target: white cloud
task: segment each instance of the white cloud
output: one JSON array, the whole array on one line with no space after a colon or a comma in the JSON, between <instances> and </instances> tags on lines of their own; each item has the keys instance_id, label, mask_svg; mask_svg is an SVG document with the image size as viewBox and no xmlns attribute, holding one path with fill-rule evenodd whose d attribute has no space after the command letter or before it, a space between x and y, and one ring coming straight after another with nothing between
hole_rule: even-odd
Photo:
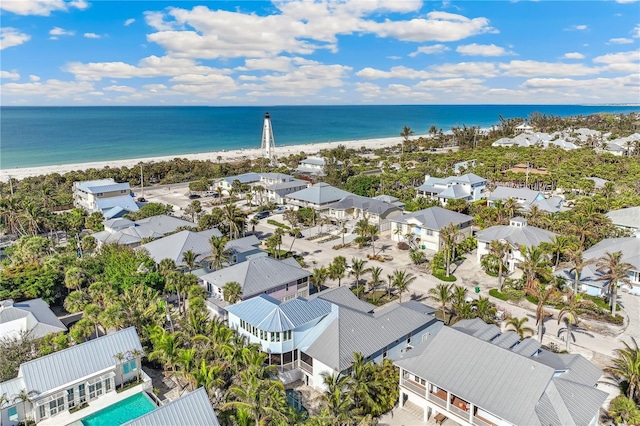
<instances>
[{"instance_id":1,"label":"white cloud","mask_svg":"<svg viewBox=\"0 0 640 426\"><path fill-rule=\"evenodd\" d=\"M443 78L446 77L448 78L462 76L482 76L487 78L498 76L498 71L494 63L484 62L461 62L459 63L434 65L428 68L435 76Z\"/></svg>"},{"instance_id":2,"label":"white cloud","mask_svg":"<svg viewBox=\"0 0 640 426\"><path fill-rule=\"evenodd\" d=\"M130 18L128 19L124 22L124 26L128 26L132 24L136 21L134 18Z\"/></svg>"},{"instance_id":3,"label":"white cloud","mask_svg":"<svg viewBox=\"0 0 640 426\"><path fill-rule=\"evenodd\" d=\"M633 40L629 38L613 38L609 40L609 43L618 44L628 44L633 43Z\"/></svg>"},{"instance_id":4,"label":"white cloud","mask_svg":"<svg viewBox=\"0 0 640 426\"><path fill-rule=\"evenodd\" d=\"M90 33L84 33L84 37L86 38L97 39L101 38L101 35L97 35L99 34L88 32Z\"/></svg>"},{"instance_id":5,"label":"white cloud","mask_svg":"<svg viewBox=\"0 0 640 426\"><path fill-rule=\"evenodd\" d=\"M128 86L117 85L113 85L111 86L105 87L101 90L107 91L111 91L125 93L131 93L136 92L136 89L132 87Z\"/></svg>"},{"instance_id":6,"label":"white cloud","mask_svg":"<svg viewBox=\"0 0 640 426\"><path fill-rule=\"evenodd\" d=\"M378 79L387 79L391 78L408 79L417 79L430 78L432 74L423 70L417 70L403 66L397 66L392 68L388 71L384 71L376 69L370 67L366 67L356 73L356 76L369 80Z\"/></svg>"},{"instance_id":7,"label":"white cloud","mask_svg":"<svg viewBox=\"0 0 640 426\"><path fill-rule=\"evenodd\" d=\"M630 3L634 3L638 1L639 0L616 0L616 3L625 4Z\"/></svg>"},{"instance_id":8,"label":"white cloud","mask_svg":"<svg viewBox=\"0 0 640 426\"><path fill-rule=\"evenodd\" d=\"M49 38L53 40L57 40L60 36L73 36L75 35L75 31L70 30L66 30L60 27L55 27L49 31L50 36Z\"/></svg>"},{"instance_id":9,"label":"white cloud","mask_svg":"<svg viewBox=\"0 0 640 426\"><path fill-rule=\"evenodd\" d=\"M48 99L67 100L74 96L81 94L85 94L93 90L93 83L88 82L70 81L63 81L55 79L50 79L43 83L39 82L21 83L7 83L2 85L3 95L28 96L43 96Z\"/></svg>"},{"instance_id":10,"label":"white cloud","mask_svg":"<svg viewBox=\"0 0 640 426\"><path fill-rule=\"evenodd\" d=\"M570 59L584 59L585 57L584 55L578 52L570 52L564 54L563 58Z\"/></svg>"},{"instance_id":11,"label":"white cloud","mask_svg":"<svg viewBox=\"0 0 640 426\"><path fill-rule=\"evenodd\" d=\"M635 26L632 32L632 36L635 38L640 38L640 24L639 24Z\"/></svg>"},{"instance_id":12,"label":"white cloud","mask_svg":"<svg viewBox=\"0 0 640 426\"><path fill-rule=\"evenodd\" d=\"M19 15L30 15L49 16L52 11L67 11L72 8L83 10L89 7L89 4L83 0L74 0L70 1L58 0L9 0L0 2L0 9Z\"/></svg>"},{"instance_id":13,"label":"white cloud","mask_svg":"<svg viewBox=\"0 0 640 426\"><path fill-rule=\"evenodd\" d=\"M478 56L503 56L513 54L502 47L493 44L487 45L483 45L475 43L470 44L458 46L455 51L463 55Z\"/></svg>"},{"instance_id":14,"label":"white cloud","mask_svg":"<svg viewBox=\"0 0 640 426\"><path fill-rule=\"evenodd\" d=\"M640 89L640 74L635 73L626 76L613 78L578 79L562 78L535 78L528 80L523 83L523 87L536 90L550 90L557 91L562 90L569 94L579 94L589 93L591 98L598 98L606 100L617 100L619 102L637 102L637 94Z\"/></svg>"},{"instance_id":15,"label":"white cloud","mask_svg":"<svg viewBox=\"0 0 640 426\"><path fill-rule=\"evenodd\" d=\"M14 80L18 80L21 78L20 77L19 73L15 72L5 71L0 71L0 79L7 79Z\"/></svg>"},{"instance_id":16,"label":"white cloud","mask_svg":"<svg viewBox=\"0 0 640 426\"><path fill-rule=\"evenodd\" d=\"M580 24L578 25L573 25L564 29L567 31L583 31L588 29L588 26L584 24Z\"/></svg>"},{"instance_id":17,"label":"white cloud","mask_svg":"<svg viewBox=\"0 0 640 426\"><path fill-rule=\"evenodd\" d=\"M20 45L26 42L31 39L30 35L20 32L18 29L10 27L6 27L4 28L0 28L0 50L11 47Z\"/></svg>"},{"instance_id":18,"label":"white cloud","mask_svg":"<svg viewBox=\"0 0 640 426\"><path fill-rule=\"evenodd\" d=\"M31 82L37 82L41 80L39 76L35 75L29 75L29 78Z\"/></svg>"},{"instance_id":19,"label":"white cloud","mask_svg":"<svg viewBox=\"0 0 640 426\"><path fill-rule=\"evenodd\" d=\"M432 54L441 53L449 50L450 49L446 46L442 44L434 44L436 45L425 46L421 46L417 48L417 50L409 54L410 57L414 57L420 54Z\"/></svg>"},{"instance_id":20,"label":"white cloud","mask_svg":"<svg viewBox=\"0 0 640 426\"><path fill-rule=\"evenodd\" d=\"M504 71L504 75L518 77L553 76L580 76L593 74L597 74L602 70L599 68L593 68L580 64L572 64L558 63L542 62L531 60L515 60L508 63L499 64L499 68Z\"/></svg>"},{"instance_id":21,"label":"white cloud","mask_svg":"<svg viewBox=\"0 0 640 426\"><path fill-rule=\"evenodd\" d=\"M606 64L607 70L614 72L625 73L637 73L640 69L640 50L637 51L621 52L600 56L593 59L594 62Z\"/></svg>"},{"instance_id":22,"label":"white cloud","mask_svg":"<svg viewBox=\"0 0 640 426\"><path fill-rule=\"evenodd\" d=\"M422 81L415 85L416 88L424 90L432 90L448 92L455 92L463 94L475 91L487 89L486 87L481 85L484 81L483 79L472 78L468 79L462 78L451 78L453 79L433 80L428 80Z\"/></svg>"}]
</instances>

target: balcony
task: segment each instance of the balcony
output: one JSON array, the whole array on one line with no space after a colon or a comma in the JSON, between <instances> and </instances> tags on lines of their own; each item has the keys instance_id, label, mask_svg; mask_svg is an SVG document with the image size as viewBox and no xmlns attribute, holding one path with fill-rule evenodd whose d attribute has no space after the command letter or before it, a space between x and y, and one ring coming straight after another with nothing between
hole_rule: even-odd
<instances>
[{"instance_id":1,"label":"balcony","mask_svg":"<svg viewBox=\"0 0 640 426\"><path fill-rule=\"evenodd\" d=\"M441 407L446 409L447 403L447 394L444 390L440 390L436 393L431 392L427 393L427 399L432 402L433 402Z\"/></svg>"},{"instance_id":2,"label":"balcony","mask_svg":"<svg viewBox=\"0 0 640 426\"><path fill-rule=\"evenodd\" d=\"M495 424L487 421L477 415L473 417L473 425L482 426L495 426Z\"/></svg>"},{"instance_id":3,"label":"balcony","mask_svg":"<svg viewBox=\"0 0 640 426\"><path fill-rule=\"evenodd\" d=\"M408 380L403 378L400 384L404 387L421 396L424 397L426 396L426 388L418 383L411 380Z\"/></svg>"},{"instance_id":4,"label":"balcony","mask_svg":"<svg viewBox=\"0 0 640 426\"><path fill-rule=\"evenodd\" d=\"M301 369L306 372L310 374L313 374L313 367L310 365L301 360L300 359L299 364Z\"/></svg>"}]
</instances>

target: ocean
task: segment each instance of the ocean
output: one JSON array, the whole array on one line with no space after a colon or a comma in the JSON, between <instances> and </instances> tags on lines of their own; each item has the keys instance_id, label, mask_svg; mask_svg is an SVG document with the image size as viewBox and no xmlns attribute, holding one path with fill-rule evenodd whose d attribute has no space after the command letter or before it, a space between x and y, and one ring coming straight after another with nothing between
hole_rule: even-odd
<instances>
[{"instance_id":1,"label":"ocean","mask_svg":"<svg viewBox=\"0 0 640 426\"><path fill-rule=\"evenodd\" d=\"M290 145L399 136L403 126L407 125L417 134L427 134L431 124L446 131L453 126L472 125L488 128L499 123L499 115L505 118L526 117L533 112L559 116L585 115L602 112L619 113L640 112L639 106L526 105L406 105L402 106L284 106L262 107L0 107L0 169L8 169L173 155L260 147L263 118L265 111L270 113L276 145Z\"/></svg>"}]
</instances>

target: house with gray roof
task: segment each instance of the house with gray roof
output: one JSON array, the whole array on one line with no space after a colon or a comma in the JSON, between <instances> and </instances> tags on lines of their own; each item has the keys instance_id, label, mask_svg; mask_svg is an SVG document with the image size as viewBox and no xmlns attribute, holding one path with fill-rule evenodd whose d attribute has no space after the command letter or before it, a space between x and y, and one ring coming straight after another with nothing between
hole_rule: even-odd
<instances>
[{"instance_id":1,"label":"house with gray roof","mask_svg":"<svg viewBox=\"0 0 640 426\"><path fill-rule=\"evenodd\" d=\"M194 391L182 396L175 400L165 404L152 411L125 424L122 426L158 426L177 425L200 426L219 426L220 424L206 392L204 388L200 387Z\"/></svg>"},{"instance_id":2,"label":"house with gray roof","mask_svg":"<svg viewBox=\"0 0 640 426\"><path fill-rule=\"evenodd\" d=\"M640 206L631 207L612 211L605 214L612 222L616 226L622 229L631 231L636 234L640 232Z\"/></svg>"},{"instance_id":3,"label":"house with gray roof","mask_svg":"<svg viewBox=\"0 0 640 426\"><path fill-rule=\"evenodd\" d=\"M278 204L284 204L286 195L296 192L301 191L311 186L311 183L305 180L291 178L290 180L276 182L264 185L264 193L266 200ZM259 192L256 196L260 197Z\"/></svg>"},{"instance_id":4,"label":"house with gray roof","mask_svg":"<svg viewBox=\"0 0 640 426\"><path fill-rule=\"evenodd\" d=\"M100 212L108 219L121 216L129 212L134 212L139 210L138 205L134 201L130 186L128 182L118 183L113 179L102 179L100 180L74 182L73 187L73 194L74 206L85 209L89 213Z\"/></svg>"},{"instance_id":5,"label":"house with gray roof","mask_svg":"<svg viewBox=\"0 0 640 426\"><path fill-rule=\"evenodd\" d=\"M338 220L357 221L363 219L367 219L371 223L380 224L383 220L387 220L402 215L402 209L395 205L381 200L352 194L347 196L336 202L329 205L329 217Z\"/></svg>"},{"instance_id":6,"label":"house with gray roof","mask_svg":"<svg viewBox=\"0 0 640 426\"><path fill-rule=\"evenodd\" d=\"M396 206L404 210L404 207L405 203L399 200L399 198L389 195L384 194L373 197L373 199L383 201Z\"/></svg>"},{"instance_id":7,"label":"house with gray roof","mask_svg":"<svg viewBox=\"0 0 640 426\"><path fill-rule=\"evenodd\" d=\"M556 213L563 210L564 199L558 196L554 196L547 198L542 192L532 190L528 188L513 188L498 186L487 196L487 202L489 206L494 206L497 200L501 200L505 202L509 199L515 200L522 211L529 211L535 205L538 209L548 213Z\"/></svg>"},{"instance_id":8,"label":"house with gray roof","mask_svg":"<svg viewBox=\"0 0 640 426\"><path fill-rule=\"evenodd\" d=\"M631 264L633 268L629 271L628 277L632 285L631 289L625 286L620 287L623 291L627 291L640 296L640 233L634 236L625 238L612 238L603 240L590 248L583 253L583 258L596 261L607 253L622 252L620 262ZM597 271L597 266L592 264L583 269L578 278L582 290L588 294L600 296L605 295L607 291L608 281L599 279L603 276L602 271ZM573 283L575 279L574 272L566 268L557 270L555 274L566 279L568 283Z\"/></svg>"},{"instance_id":9,"label":"house with gray roof","mask_svg":"<svg viewBox=\"0 0 640 426\"><path fill-rule=\"evenodd\" d=\"M284 301L298 297L305 297L309 295L309 279L311 273L300 267L296 260L292 258L278 260L267 256L251 257L245 261L200 276L200 281L212 298L223 299L223 289L226 284L233 281L238 282L242 288L241 300L246 300L265 293L275 299Z\"/></svg>"},{"instance_id":10,"label":"house with gray roof","mask_svg":"<svg viewBox=\"0 0 640 426\"><path fill-rule=\"evenodd\" d=\"M302 190L291 193L285 196L286 200L291 204L301 207L310 207L316 210L324 210L328 209L330 204L337 202L345 197L353 194L323 182L319 182Z\"/></svg>"},{"instance_id":11,"label":"house with gray roof","mask_svg":"<svg viewBox=\"0 0 640 426\"><path fill-rule=\"evenodd\" d=\"M158 215L135 221L123 218L116 218L103 221L105 230L91 234L96 240L99 248L104 244L114 243L131 247L135 247L139 245L143 239L158 239L172 232L181 227L197 227L195 223L172 216L166 215Z\"/></svg>"},{"instance_id":12,"label":"house with gray roof","mask_svg":"<svg viewBox=\"0 0 640 426\"><path fill-rule=\"evenodd\" d=\"M300 161L295 171L300 174L304 174L314 176L324 176L324 168L326 163L326 159L322 157L309 157ZM338 161L337 160L336 165L340 169L342 166L342 162Z\"/></svg>"},{"instance_id":13,"label":"house with gray roof","mask_svg":"<svg viewBox=\"0 0 640 426\"><path fill-rule=\"evenodd\" d=\"M368 361L380 362L385 358L396 359L412 345L420 342L443 325L433 315L433 310L415 301L398 304L394 303L376 312L370 304L361 301L347 288L341 286L341 290L322 292L308 298L297 298L282 302L267 295L262 295L228 307L228 323L251 343L259 344L264 352L269 354L271 364L277 366L281 380L286 383L301 380L319 390L323 390L323 374L341 373L351 367L354 352L363 354Z\"/></svg>"},{"instance_id":14,"label":"house with gray roof","mask_svg":"<svg viewBox=\"0 0 640 426\"><path fill-rule=\"evenodd\" d=\"M394 363L400 368L400 406L413 405L413 411L422 411L424 423L437 416L447 418L461 425L526 425L537 426L560 425L598 425L600 407L609 395L595 387L603 372L580 355L556 354L540 348L539 342L529 338L521 341L514 332L501 333L497 326L466 320L449 327L443 327L436 333L406 353Z\"/></svg>"},{"instance_id":15,"label":"house with gray roof","mask_svg":"<svg viewBox=\"0 0 640 426\"><path fill-rule=\"evenodd\" d=\"M451 176L444 178L437 178L427 175L423 184L417 188L417 196L439 201L443 206L450 200L463 200L471 202L485 198L486 183L486 179L472 173L468 173L460 176Z\"/></svg>"},{"instance_id":16,"label":"house with gray roof","mask_svg":"<svg viewBox=\"0 0 640 426\"><path fill-rule=\"evenodd\" d=\"M250 258L257 257L267 256L267 253L259 248L261 241L254 235L250 235L248 236L228 241L225 247L228 251L230 256L229 262L232 264L243 262Z\"/></svg>"},{"instance_id":17,"label":"house with gray roof","mask_svg":"<svg viewBox=\"0 0 640 426\"><path fill-rule=\"evenodd\" d=\"M231 189L234 181L238 181L240 184L244 184L246 185L258 182L260 181L260 173L250 172L243 174L225 177L218 180L214 185L215 187L219 187L227 191Z\"/></svg>"},{"instance_id":18,"label":"house with gray roof","mask_svg":"<svg viewBox=\"0 0 640 426\"><path fill-rule=\"evenodd\" d=\"M171 259L178 265L183 263L183 257L185 252L190 250L194 252L197 256L198 263L202 263L211 253L211 245L209 241L212 236L221 237L222 235L218 229L213 228L205 231L196 232L185 230L150 242L139 246L137 250L146 250L154 261L158 264L164 259Z\"/></svg>"},{"instance_id":19,"label":"house with gray roof","mask_svg":"<svg viewBox=\"0 0 640 426\"><path fill-rule=\"evenodd\" d=\"M490 243L495 240L507 243L510 247L510 252L505 260L508 266L509 271L513 271L524 259L519 246L538 246L544 242L550 242L557 234L550 231L527 225L527 220L521 217L516 217L511 219L509 225L496 225L477 232L476 236L478 245L477 258L479 263L483 256L487 255L490 250Z\"/></svg>"},{"instance_id":20,"label":"house with gray roof","mask_svg":"<svg viewBox=\"0 0 640 426\"><path fill-rule=\"evenodd\" d=\"M21 364L16 378L0 383L0 395L6 395L9 401L0 406L0 421L2 425L14 426L28 418L42 425L70 424L106 406L104 401L108 401L108 405L114 404L135 394L152 390L151 380L141 369L140 358L135 356L136 351L142 353L143 349L134 327L126 329L85 342ZM116 393L116 386L137 379L139 374L143 382L121 393ZM89 403L87 407L75 413L68 411L85 403ZM17 397L22 390L29 395L28 401ZM121 360L117 355L122 354Z\"/></svg>"},{"instance_id":21,"label":"house with gray roof","mask_svg":"<svg viewBox=\"0 0 640 426\"><path fill-rule=\"evenodd\" d=\"M472 231L471 227L474 217L439 207L432 207L395 217L391 219L391 237L393 241L401 242L403 241L413 243L414 241L419 248L435 251L439 251L443 243L441 237L441 233L442 229L452 224L456 227L460 234L456 239L460 241L471 235Z\"/></svg>"},{"instance_id":22,"label":"house with gray roof","mask_svg":"<svg viewBox=\"0 0 640 426\"><path fill-rule=\"evenodd\" d=\"M39 339L51 333L55 333L67 331L67 327L61 322L51 310L46 302L39 298L20 302L15 302L10 299L0 301L0 340L7 338L12 339L20 339L23 335L27 335L30 339Z\"/></svg>"}]
</instances>

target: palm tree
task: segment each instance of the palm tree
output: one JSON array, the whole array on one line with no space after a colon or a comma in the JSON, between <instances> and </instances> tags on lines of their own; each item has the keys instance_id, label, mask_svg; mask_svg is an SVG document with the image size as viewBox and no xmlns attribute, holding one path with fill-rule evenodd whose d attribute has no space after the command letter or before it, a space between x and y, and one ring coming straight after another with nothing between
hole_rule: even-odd
<instances>
[{"instance_id":1,"label":"palm tree","mask_svg":"<svg viewBox=\"0 0 640 426\"><path fill-rule=\"evenodd\" d=\"M551 286L545 286L536 281L535 281L533 286L526 289L526 292L537 299L536 314L536 324L538 328L538 338L541 344L542 340L544 328L544 321L548 313L544 310L544 306L556 290Z\"/></svg>"},{"instance_id":2,"label":"palm tree","mask_svg":"<svg viewBox=\"0 0 640 426\"><path fill-rule=\"evenodd\" d=\"M197 264L197 259L198 255L192 250L191 249L184 252L182 258L183 265L187 267L190 274L193 270L194 270Z\"/></svg>"},{"instance_id":3,"label":"palm tree","mask_svg":"<svg viewBox=\"0 0 640 426\"><path fill-rule=\"evenodd\" d=\"M480 297L472 303L476 316L482 320L487 323L494 323L494 319L496 314L495 304L486 297Z\"/></svg>"},{"instance_id":4,"label":"palm tree","mask_svg":"<svg viewBox=\"0 0 640 426\"><path fill-rule=\"evenodd\" d=\"M116 354L115 353L114 358L116 358L118 362L118 366L117 370L120 375L120 380L121 388L124 384L124 382L122 366L125 358L125 354L121 352L120 352Z\"/></svg>"},{"instance_id":5,"label":"palm tree","mask_svg":"<svg viewBox=\"0 0 640 426\"><path fill-rule=\"evenodd\" d=\"M250 413L256 426L261 425L267 425L278 421L282 421L286 419L285 414L286 401L284 395L284 386L280 381L267 379L259 379L243 371L240 375L242 379L239 384L231 386L228 391L233 400L227 402L220 408L223 410L245 410Z\"/></svg>"},{"instance_id":6,"label":"palm tree","mask_svg":"<svg viewBox=\"0 0 640 426\"><path fill-rule=\"evenodd\" d=\"M87 305L92 302L90 298L85 291L81 290L71 292L65 299L64 302L64 307L67 312L72 313L76 313L84 310Z\"/></svg>"},{"instance_id":7,"label":"palm tree","mask_svg":"<svg viewBox=\"0 0 640 426\"><path fill-rule=\"evenodd\" d=\"M137 381L138 382L140 381L141 371L141 359L144 354L144 352L137 349L132 349L134 350L129 351L136 361Z\"/></svg>"},{"instance_id":8,"label":"palm tree","mask_svg":"<svg viewBox=\"0 0 640 426\"><path fill-rule=\"evenodd\" d=\"M166 258L162 259L158 265L158 272L164 276L166 277L168 272L171 271L178 269L175 263L172 259Z\"/></svg>"},{"instance_id":9,"label":"palm tree","mask_svg":"<svg viewBox=\"0 0 640 426\"><path fill-rule=\"evenodd\" d=\"M325 372L322 373L324 386L326 390L319 398L326 406L331 417L331 424L338 425L348 423L351 417L350 409L351 401L347 396L349 388L350 377L336 373L329 374Z\"/></svg>"},{"instance_id":10,"label":"palm tree","mask_svg":"<svg viewBox=\"0 0 640 426\"><path fill-rule=\"evenodd\" d=\"M234 304L241 300L242 292L242 287L239 283L235 281L231 281L226 283L223 287L223 299L231 304Z\"/></svg>"},{"instance_id":11,"label":"palm tree","mask_svg":"<svg viewBox=\"0 0 640 426\"><path fill-rule=\"evenodd\" d=\"M622 257L622 252L618 251L613 254L607 251L602 257L598 259L596 264L598 273L599 271L603 274L596 280L601 281L608 281L608 290L610 298L611 310L611 315L615 316L616 309L617 289L619 284L623 284L632 289L632 285L628 273L635 268L631 264L621 261Z\"/></svg>"},{"instance_id":12,"label":"palm tree","mask_svg":"<svg viewBox=\"0 0 640 426\"><path fill-rule=\"evenodd\" d=\"M393 287L397 289L399 296L399 304L402 300L402 293L408 289L408 287L416 278L414 275L403 270L394 270L393 275Z\"/></svg>"},{"instance_id":13,"label":"palm tree","mask_svg":"<svg viewBox=\"0 0 640 426\"><path fill-rule=\"evenodd\" d=\"M344 278L346 270L346 266L343 264L335 261L329 265L328 272L328 277L332 280L338 280L338 285L341 286L341 279Z\"/></svg>"},{"instance_id":14,"label":"palm tree","mask_svg":"<svg viewBox=\"0 0 640 426\"><path fill-rule=\"evenodd\" d=\"M548 260L544 252L538 246L531 246L529 247L521 245L519 249L524 259L520 265L524 275L527 289L533 289L538 281L539 283L539 278L549 279L551 277L551 273Z\"/></svg>"},{"instance_id":15,"label":"palm tree","mask_svg":"<svg viewBox=\"0 0 640 426\"><path fill-rule=\"evenodd\" d=\"M527 334L534 335L534 330L530 327L523 325L530 320L528 317L519 318L515 317L510 317L506 322L507 329L516 332L521 340L525 338Z\"/></svg>"},{"instance_id":16,"label":"palm tree","mask_svg":"<svg viewBox=\"0 0 640 426\"><path fill-rule=\"evenodd\" d=\"M299 235L301 235L301 231L299 228L295 227L288 232L293 236L293 238L290 247L288 251L291 252L294 244Z\"/></svg>"},{"instance_id":17,"label":"palm tree","mask_svg":"<svg viewBox=\"0 0 640 426\"><path fill-rule=\"evenodd\" d=\"M311 279L312 282L319 292L322 288L328 277L328 270L324 267L320 267L322 268L314 268L312 272Z\"/></svg>"},{"instance_id":18,"label":"palm tree","mask_svg":"<svg viewBox=\"0 0 640 426\"><path fill-rule=\"evenodd\" d=\"M587 266L596 262L596 259L584 259L582 249L576 248L568 251L567 255L569 260L558 265L559 267L564 268L569 268L569 273L574 272L574 286L573 291L577 294L579 290L580 275L583 269Z\"/></svg>"},{"instance_id":19,"label":"palm tree","mask_svg":"<svg viewBox=\"0 0 640 426\"><path fill-rule=\"evenodd\" d=\"M219 236L212 235L209 241L211 245L212 251L211 260L211 267L215 270L222 269L224 262L228 261L230 253L229 249L226 247L228 242L227 238L224 236Z\"/></svg>"},{"instance_id":20,"label":"palm tree","mask_svg":"<svg viewBox=\"0 0 640 426\"><path fill-rule=\"evenodd\" d=\"M434 288L429 289L429 297L440 304L443 316L443 320L447 319L446 318L446 306L452 299L452 284L439 284Z\"/></svg>"},{"instance_id":21,"label":"palm tree","mask_svg":"<svg viewBox=\"0 0 640 426\"><path fill-rule=\"evenodd\" d=\"M577 326L579 323L579 316L582 312L581 308L583 304L583 302L578 294L573 293L567 294L567 301L559 312L558 315L558 324L560 324L563 318L566 317L566 351L570 353L570 343L572 338L575 339L572 333L572 326Z\"/></svg>"},{"instance_id":22,"label":"palm tree","mask_svg":"<svg viewBox=\"0 0 640 426\"><path fill-rule=\"evenodd\" d=\"M628 398L640 404L640 349L635 338L631 336L631 345L627 342L623 342L624 347L615 349L615 357L611 366L606 369L609 376L621 385L626 385L626 394Z\"/></svg>"},{"instance_id":23,"label":"palm tree","mask_svg":"<svg viewBox=\"0 0 640 426\"><path fill-rule=\"evenodd\" d=\"M404 153L404 144L408 142L410 137L414 135L414 131L408 126L404 125L400 134L400 136L403 137L401 149L401 158L403 157Z\"/></svg>"},{"instance_id":24,"label":"palm tree","mask_svg":"<svg viewBox=\"0 0 640 426\"><path fill-rule=\"evenodd\" d=\"M376 288L382 281L381 279L381 275L383 271L381 267L376 266L371 268L370 267L371 278L369 281L370 290L372 290Z\"/></svg>"},{"instance_id":25,"label":"palm tree","mask_svg":"<svg viewBox=\"0 0 640 426\"><path fill-rule=\"evenodd\" d=\"M369 272L369 268L365 268L367 261L363 259L352 258L352 268L349 274L355 276L355 280L356 288L359 284L361 276L368 272Z\"/></svg>"},{"instance_id":26,"label":"palm tree","mask_svg":"<svg viewBox=\"0 0 640 426\"><path fill-rule=\"evenodd\" d=\"M451 222L449 225L441 229L439 233L444 255L446 267L446 276L449 277L450 275L450 264L453 257L455 260L455 247L457 239L461 234L458 228Z\"/></svg>"},{"instance_id":27,"label":"palm tree","mask_svg":"<svg viewBox=\"0 0 640 426\"><path fill-rule=\"evenodd\" d=\"M504 263L504 260L509 251L510 247L509 243L505 241L498 240L494 240L490 242L489 253L494 256L498 261L498 277L499 291L502 291L502 275Z\"/></svg>"},{"instance_id":28,"label":"palm tree","mask_svg":"<svg viewBox=\"0 0 640 426\"><path fill-rule=\"evenodd\" d=\"M222 208L224 218L225 222L229 228L230 238L235 239L239 237L241 230L244 230L244 226L245 216L235 204L228 202Z\"/></svg>"},{"instance_id":29,"label":"palm tree","mask_svg":"<svg viewBox=\"0 0 640 426\"><path fill-rule=\"evenodd\" d=\"M190 372L196 388L203 387L207 393L210 399L213 399L216 391L226 383L223 378L224 370L224 366L220 364L209 365L205 359L202 359L198 367L194 369Z\"/></svg>"},{"instance_id":30,"label":"palm tree","mask_svg":"<svg viewBox=\"0 0 640 426\"><path fill-rule=\"evenodd\" d=\"M368 238L370 238L372 249L372 253L375 257L375 240L378 234L379 234L379 230L378 226L374 224L370 224L366 229L366 234Z\"/></svg>"},{"instance_id":31,"label":"palm tree","mask_svg":"<svg viewBox=\"0 0 640 426\"><path fill-rule=\"evenodd\" d=\"M558 267L562 255L569 250L576 248L574 242L571 238L563 235L556 235L548 242L544 242L540 244L541 248L546 251L550 254L555 255L555 261L554 266Z\"/></svg>"}]
</instances>

